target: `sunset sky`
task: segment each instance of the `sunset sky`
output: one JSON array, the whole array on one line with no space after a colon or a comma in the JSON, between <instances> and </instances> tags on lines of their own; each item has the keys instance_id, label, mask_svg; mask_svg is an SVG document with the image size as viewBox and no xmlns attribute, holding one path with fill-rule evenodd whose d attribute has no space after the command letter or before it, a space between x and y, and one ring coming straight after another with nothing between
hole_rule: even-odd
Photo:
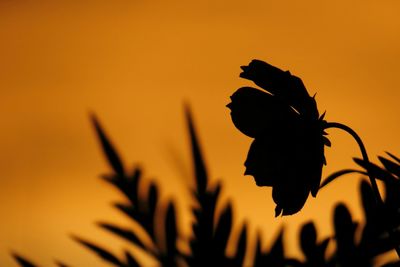
<instances>
[{"instance_id":1,"label":"sunset sky","mask_svg":"<svg viewBox=\"0 0 400 267\"><path fill-rule=\"evenodd\" d=\"M190 155L182 104L190 104L213 182L223 180L222 204L229 198L234 202L236 226L246 220L250 227L250 241L254 241L256 231L261 230L268 246L284 224L285 238L290 254L297 255L298 225L311 219L315 220L322 236L331 234L333 206L340 201L347 202L356 219L361 219L358 196L360 176L345 176L319 192L316 199L310 198L301 212L294 216L275 219L271 188L257 188L251 176L243 176L245 160L251 139L240 133L232 123L226 105L231 94L238 88L252 83L239 78L240 66L248 64L253 58L261 59L301 77L311 95L315 94L320 112L327 111L326 120L348 124L361 135L373 161L386 150L400 156L400 104L400 21L399 16L400 2L395 0L279 1L274 0L240 1L127 0L115 1L0 1L0 215L0 266L15 266L9 252L15 251L44 266L50 266L55 258L76 266L107 266L69 237L73 234L95 241L118 254L127 244L98 228L95 221L118 222L129 227L130 222L110 206L122 197L99 178L110 171L97 141L89 119L90 111L97 115L128 166L138 164L144 168L146 180L158 182L164 200L173 198L178 204L182 236L189 235L190 222L189 210L191 202L187 188L192 184ZM324 176L343 168L356 167L351 158L361 156L355 142L347 135L337 130L329 130L332 146L326 153L328 165L324 170Z\"/></svg>"}]
</instances>

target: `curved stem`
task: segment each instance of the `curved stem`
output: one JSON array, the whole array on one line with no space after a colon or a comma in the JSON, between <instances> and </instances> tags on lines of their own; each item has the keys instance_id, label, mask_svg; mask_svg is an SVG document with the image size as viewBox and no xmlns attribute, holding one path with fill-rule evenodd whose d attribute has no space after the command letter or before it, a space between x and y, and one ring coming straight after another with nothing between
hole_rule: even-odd
<instances>
[{"instance_id":1,"label":"curved stem","mask_svg":"<svg viewBox=\"0 0 400 267\"><path fill-rule=\"evenodd\" d=\"M347 126L343 124L335 122L327 122L325 129L332 128L337 128L345 131L351 135L355 140L357 143L359 147L364 161L369 162L369 158L365 147L361 139L357 133L354 130ZM375 178L368 172L368 174L375 196L378 203L383 204L383 201L378 188Z\"/></svg>"},{"instance_id":2,"label":"curved stem","mask_svg":"<svg viewBox=\"0 0 400 267\"><path fill-rule=\"evenodd\" d=\"M362 156L364 161L370 163L369 158L365 147L361 139L357 133L354 130L347 126L343 124L335 122L327 122L325 127L323 128L327 129L332 128L337 128L343 130L348 133L354 138L358 145L361 151ZM367 171L372 187L378 205L383 207L384 203L380 194L375 178ZM397 246L395 246L395 249L399 258L400 258L400 248ZM392 240L393 240L393 232L390 228L389 231L389 235Z\"/></svg>"}]
</instances>

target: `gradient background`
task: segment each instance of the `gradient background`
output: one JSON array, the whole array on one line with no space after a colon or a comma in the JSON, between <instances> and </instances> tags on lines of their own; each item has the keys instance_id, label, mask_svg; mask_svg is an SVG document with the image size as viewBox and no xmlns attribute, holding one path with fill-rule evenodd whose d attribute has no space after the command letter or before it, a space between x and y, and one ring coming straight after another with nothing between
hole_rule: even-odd
<instances>
[{"instance_id":1,"label":"gradient background","mask_svg":"<svg viewBox=\"0 0 400 267\"><path fill-rule=\"evenodd\" d=\"M188 185L192 184L188 145L182 104L185 100L191 104L211 176L224 181L223 200L233 199L237 224L246 219L250 224L250 241L254 240L255 231L261 230L269 245L284 224L286 244L291 255L297 255L298 225L310 219L316 220L319 233L325 236L331 233L332 209L337 201L346 201L356 219L361 219L358 195L359 176L346 176L319 192L317 199L309 199L301 213L294 216L275 219L270 189L256 187L252 178L243 176L243 165L251 140L234 128L226 106L230 96L238 87L252 84L239 78L240 65L246 65L254 58L263 59L302 78L311 95L318 91L317 99L320 112L327 110L327 119L344 123L354 128L362 137L372 158L387 151L399 154L399 126L400 20L398 16L400 2L395 0L270 1L186 1L180 0L158 1L59 1L54 3L23 0L19 1L3 0L0 4L0 215L0 266L15 266L9 252L16 251L44 266L50 266L55 257L76 266L106 266L93 255L68 237L73 233L97 242L119 254L127 244L96 227L94 222L104 220L129 226L130 222L111 207L111 202L121 199L117 192L99 179L99 175L109 171L88 118L88 112L95 111L127 163L139 163L145 168L145 176L159 183L163 199L174 198L178 203L182 236L187 236L190 226ZM328 165L324 170L324 176L340 168L354 167L351 157L360 155L355 142L340 130L329 130L333 147L326 152Z\"/></svg>"}]
</instances>

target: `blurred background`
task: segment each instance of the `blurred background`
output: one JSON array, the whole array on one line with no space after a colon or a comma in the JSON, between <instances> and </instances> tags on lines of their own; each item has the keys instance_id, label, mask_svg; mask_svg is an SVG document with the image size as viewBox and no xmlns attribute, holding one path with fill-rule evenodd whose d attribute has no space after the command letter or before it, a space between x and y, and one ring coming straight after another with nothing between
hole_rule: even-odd
<instances>
[{"instance_id":1,"label":"blurred background","mask_svg":"<svg viewBox=\"0 0 400 267\"><path fill-rule=\"evenodd\" d=\"M222 203L230 198L234 202L236 225L246 220L250 226L250 242L259 230L269 245L283 226L286 244L291 255L298 255L297 237L300 223L314 219L323 238L332 232L332 209L339 200L347 203L356 219L362 219L359 203L359 176L345 176L319 192L316 199L310 198L301 212L294 216L275 219L271 189L256 187L251 176L243 176L243 165L251 140L234 128L226 105L231 94L238 88L251 83L238 77L241 65L245 65L255 58L264 60L302 78L311 95L316 94L320 112L327 111L326 119L347 124L357 131L363 139L374 162L377 155L389 151L399 155L399 127L400 20L398 16L400 2L393 0L318 1L314 0L292 1L210 1L157 0L153 1L20 1L2 0L0 4L0 200L0 265L15 266L10 256L10 251L15 251L45 266L50 266L55 258L76 266L105 266L98 258L72 240L69 235L75 234L99 243L117 254L128 245L96 227L95 222L101 220L129 226L129 221L109 205L120 198L115 190L98 178L109 170L89 120L89 112L96 113L127 164L139 164L144 168L146 179L158 182L164 200L173 199L177 201L182 236L189 236L191 222L190 211L191 200L188 187L192 185L190 154L183 113L183 102L190 103L212 180L223 180ZM355 142L347 135L337 130L329 130L332 147L326 151L328 165L324 170L324 176L342 168L355 167L351 157L361 157Z\"/></svg>"}]
</instances>

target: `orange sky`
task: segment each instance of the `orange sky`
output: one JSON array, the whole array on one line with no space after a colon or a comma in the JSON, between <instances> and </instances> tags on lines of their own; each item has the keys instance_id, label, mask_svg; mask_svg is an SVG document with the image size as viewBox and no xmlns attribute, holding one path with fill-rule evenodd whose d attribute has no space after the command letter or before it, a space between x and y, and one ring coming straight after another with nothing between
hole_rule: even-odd
<instances>
[{"instance_id":1,"label":"orange sky","mask_svg":"<svg viewBox=\"0 0 400 267\"><path fill-rule=\"evenodd\" d=\"M0 266L15 266L9 254L12 249L45 266L49 266L55 257L76 266L103 266L97 258L71 240L67 235L74 233L103 244L117 252L126 244L97 228L93 222L104 220L129 225L127 220L109 206L120 196L99 179L99 174L109 171L88 119L88 112L93 111L97 114L127 163L140 163L145 169L145 175L159 182L164 199L174 197L179 203L181 222L184 234L189 230L188 195L185 188L189 183L190 164L182 107L184 100L191 104L211 174L214 179L221 178L224 183L223 200L234 199L236 222L250 221L251 239L260 228L269 242L281 226L285 225L288 249L296 254L298 223L314 218L323 236L330 234L332 207L339 201L347 201L356 218L360 218L358 203L358 176L348 176L319 192L317 199L310 199L299 215L275 219L270 189L256 187L251 177L243 177L243 164L251 140L234 128L225 105L229 102L229 97L238 87L251 84L239 78L240 68L254 58L262 59L301 77L311 95L316 92L320 112L327 110L327 119L344 123L354 128L363 138L372 158L386 150L399 154L399 111L400 35L399 2L394 0L372 1L264 1L182 1L91 1L47 3L28 1L1 1L0 6L0 172ZM354 166L351 157L360 155L355 144L346 134L331 130L332 148L327 151L328 167L324 169L324 176L338 169Z\"/></svg>"}]
</instances>

